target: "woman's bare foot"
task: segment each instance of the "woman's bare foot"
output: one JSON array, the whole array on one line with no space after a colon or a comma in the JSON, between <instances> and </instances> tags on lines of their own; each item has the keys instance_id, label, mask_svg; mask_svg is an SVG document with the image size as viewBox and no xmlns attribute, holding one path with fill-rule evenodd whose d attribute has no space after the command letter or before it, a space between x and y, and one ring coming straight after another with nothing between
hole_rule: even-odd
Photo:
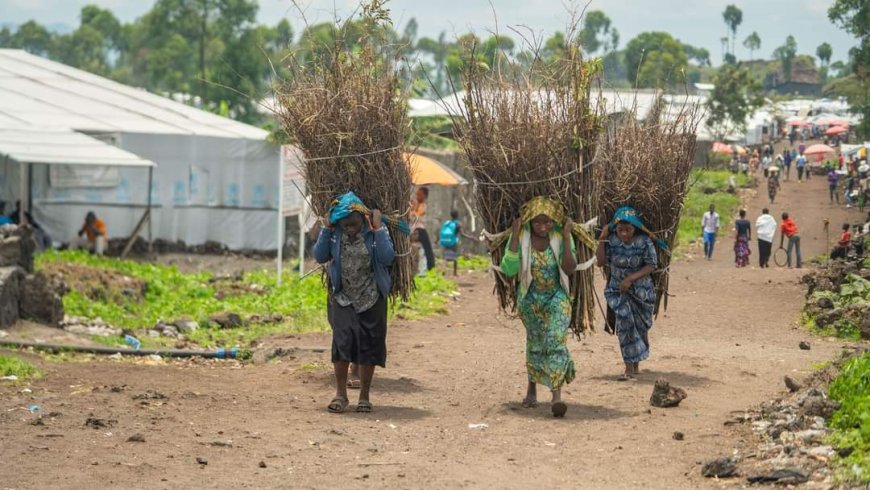
<instances>
[{"instance_id":1,"label":"woman's bare foot","mask_svg":"<svg viewBox=\"0 0 870 490\"><path fill-rule=\"evenodd\" d=\"M626 381L635 379L635 374L634 364L632 363L625 362L625 369L624 373L618 377L618 381Z\"/></svg>"},{"instance_id":2,"label":"woman's bare foot","mask_svg":"<svg viewBox=\"0 0 870 490\"><path fill-rule=\"evenodd\" d=\"M635 362L634 364L633 362L633 372L635 376L639 375L640 373L639 364L640 364L639 362Z\"/></svg>"},{"instance_id":3,"label":"woman's bare foot","mask_svg":"<svg viewBox=\"0 0 870 490\"><path fill-rule=\"evenodd\" d=\"M522 406L525 408L534 408L538 406L536 384L530 381L529 380L527 387L527 393L525 397L522 402Z\"/></svg>"},{"instance_id":4,"label":"woman's bare foot","mask_svg":"<svg viewBox=\"0 0 870 490\"><path fill-rule=\"evenodd\" d=\"M558 418L562 418L566 414L568 406L561 399L561 390L557 389L552 391L552 403L551 410L554 417Z\"/></svg>"}]
</instances>

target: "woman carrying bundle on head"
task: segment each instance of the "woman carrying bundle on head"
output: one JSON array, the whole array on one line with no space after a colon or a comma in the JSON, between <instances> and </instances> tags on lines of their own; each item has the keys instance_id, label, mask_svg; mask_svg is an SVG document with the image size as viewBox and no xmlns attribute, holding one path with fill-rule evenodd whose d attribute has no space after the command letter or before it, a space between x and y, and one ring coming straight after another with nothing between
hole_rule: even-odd
<instances>
[{"instance_id":1,"label":"woman carrying bundle on head","mask_svg":"<svg viewBox=\"0 0 870 490\"><path fill-rule=\"evenodd\" d=\"M334 201L327 219L328 226L323 226L314 248L314 256L319 264L328 264L329 294L327 309L329 322L333 332L332 357L336 381L336 396L328 406L329 413L343 413L349 404L347 391L348 369L351 363L358 367L361 382L359 400L356 411L366 413L373 411L369 393L376 366L386 367L387 298L391 290L391 267L395 258L394 248L389 233L383 225L380 210L369 210L354 193L346 193Z\"/></svg>"},{"instance_id":2,"label":"woman carrying bundle on head","mask_svg":"<svg viewBox=\"0 0 870 490\"><path fill-rule=\"evenodd\" d=\"M653 324L653 317L656 305L656 295L651 274L656 270L658 262L653 238L633 208L626 206L617 210L609 225L602 230L596 254L598 266L609 266L609 277L604 293L609 308L614 312L616 333L625 365L625 371L620 380L634 379L639 372L639 363L647 359L650 347L648 333Z\"/></svg>"},{"instance_id":3,"label":"woman carrying bundle on head","mask_svg":"<svg viewBox=\"0 0 870 490\"><path fill-rule=\"evenodd\" d=\"M561 400L561 388L572 381L576 375L574 363L566 343L572 314L572 302L570 294L570 277L577 267L572 236L573 224L561 203L545 197L536 197L522 207L521 216L514 221L511 235L500 268L506 277L518 277L518 310L527 332L526 363L528 375L527 393L522 403L523 407L530 408L537 406L537 384L544 384L552 391L552 412L555 417L564 417L568 406Z\"/></svg>"}]
</instances>

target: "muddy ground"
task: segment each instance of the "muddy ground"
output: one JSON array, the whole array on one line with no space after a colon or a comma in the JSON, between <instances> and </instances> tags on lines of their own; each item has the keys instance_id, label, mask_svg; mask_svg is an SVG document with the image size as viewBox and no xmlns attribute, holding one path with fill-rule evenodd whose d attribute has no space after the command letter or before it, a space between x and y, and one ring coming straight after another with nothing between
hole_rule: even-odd
<instances>
[{"instance_id":1,"label":"muddy ground","mask_svg":"<svg viewBox=\"0 0 870 490\"><path fill-rule=\"evenodd\" d=\"M578 377L564 392L570 408L564 420L550 418L548 404L529 410L519 407L525 384L523 327L519 321L498 314L490 280L482 274L465 274L459 281L461 294L448 315L418 322L396 322L390 326L388 368L378 371L373 394L375 413L332 415L324 410L333 393L328 354L301 352L262 364L147 360L50 363L31 356L46 372L44 379L18 386L0 385L0 488L328 488L336 486L362 488L533 488L538 487L607 488L712 488L743 485L746 480L716 481L701 478L699 464L737 448L748 432L723 425L738 412L781 393L783 375L802 376L840 352L843 341L815 338L797 325L804 292L798 282L801 271L782 269L734 269L731 238L722 238L712 263L689 256L673 266L670 307L651 331L652 354L637 382L617 382L622 366L615 338L601 332L582 342L570 341ZM770 207L775 217L788 208L802 230L805 259L823 253L827 248L822 222L858 221L859 213L830 206L823 177L804 184L785 182L780 204ZM649 398L655 379L664 378L688 391L688 398L676 409L651 408ZM328 335L270 338L269 346L329 346ZM748 201L752 221L767 200L756 195ZM40 425L25 407L39 405L44 416ZM800 341L810 341L812 350L799 350ZM674 431L684 432L685 440L673 440Z\"/></svg>"}]
</instances>

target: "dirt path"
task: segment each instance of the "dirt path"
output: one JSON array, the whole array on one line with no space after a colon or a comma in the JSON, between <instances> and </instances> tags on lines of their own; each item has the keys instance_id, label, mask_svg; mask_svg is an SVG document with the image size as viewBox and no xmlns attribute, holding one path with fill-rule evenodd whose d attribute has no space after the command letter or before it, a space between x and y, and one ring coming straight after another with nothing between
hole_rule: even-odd
<instances>
[{"instance_id":1,"label":"dirt path","mask_svg":"<svg viewBox=\"0 0 870 490\"><path fill-rule=\"evenodd\" d=\"M570 344L579 371L576 381L565 390L570 409L565 420L550 419L547 406L527 411L518 406L525 385L523 325L497 314L489 278L472 274L460 279L461 298L448 315L423 322L391 324L388 369L379 371L373 396L376 414L332 416L323 409L332 395L328 355L308 354L259 365L204 362L133 364L125 361L43 364L48 376L30 385L30 394L8 386L0 388L0 461L4 462L0 488L183 488L326 488L337 484L362 488L525 488L558 485L583 488L714 488L724 484L701 479L698 463L730 451L739 436L722 424L731 415L778 393L783 374L808 371L814 363L834 357L842 343L814 338L796 325L803 294L797 270L734 269L730 239L722 239L713 262L688 259L674 265L670 308L651 331L652 357L638 382L616 383L622 365L615 339L603 333ZM774 216L787 207L802 229L806 258L825 252L822 218L841 224L847 211L828 206L823 177L806 184L786 183ZM677 409L654 409L647 404L654 380L661 376L686 389L690 397ZM328 336L274 339L280 345L328 345ZM43 413L59 412L41 426L29 424L35 417L20 407L40 404ZM90 415L115 422L98 430L84 425ZM757 196L748 203L753 221L765 201ZM133 400L148 390L158 391L167 399ZM812 351L798 350L800 340L811 341ZM125 442L132 434L142 434L145 442ZM674 430L686 434L682 442L672 439ZM488 428L470 429L469 424L482 424Z\"/></svg>"}]
</instances>

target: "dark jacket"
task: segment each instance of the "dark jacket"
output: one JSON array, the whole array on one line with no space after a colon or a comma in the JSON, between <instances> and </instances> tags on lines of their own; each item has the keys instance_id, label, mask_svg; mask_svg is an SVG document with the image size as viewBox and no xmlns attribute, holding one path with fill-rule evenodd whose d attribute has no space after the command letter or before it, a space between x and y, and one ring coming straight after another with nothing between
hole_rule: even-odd
<instances>
[{"instance_id":1,"label":"dark jacket","mask_svg":"<svg viewBox=\"0 0 870 490\"><path fill-rule=\"evenodd\" d=\"M361 232L366 246L371 256L375 282L380 293L383 297L387 297L391 290L391 269L395 256L393 244L386 228L382 227L375 231L371 231L365 223ZM339 224L334 229L322 228L314 246L313 253L315 260L321 264L328 264L327 268L333 295L341 291L341 238L343 234Z\"/></svg>"}]
</instances>

